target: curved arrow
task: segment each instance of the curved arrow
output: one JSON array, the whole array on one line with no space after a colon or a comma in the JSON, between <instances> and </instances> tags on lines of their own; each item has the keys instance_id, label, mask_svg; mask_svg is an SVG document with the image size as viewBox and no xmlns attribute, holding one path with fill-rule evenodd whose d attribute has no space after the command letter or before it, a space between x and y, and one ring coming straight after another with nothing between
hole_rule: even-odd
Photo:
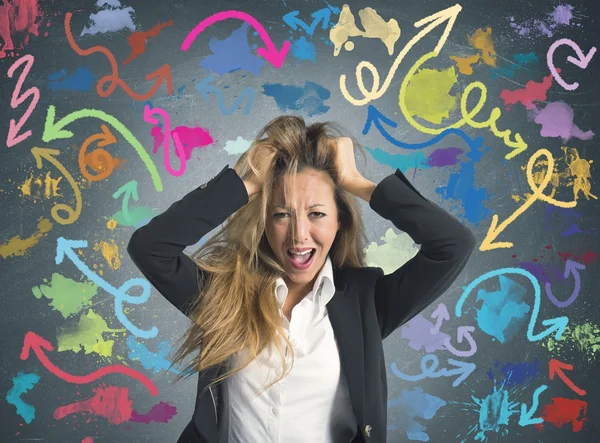
<instances>
[{"instance_id":1,"label":"curved arrow","mask_svg":"<svg viewBox=\"0 0 600 443\"><path fill-rule=\"evenodd\" d=\"M541 301L541 289L538 280L529 272L520 268L510 268L502 268L491 271L484 274L474 280L465 288L455 307L455 313L456 317L461 317L462 313L462 307L471 292L479 285L483 282L499 275L512 274L516 274L526 277L531 283L534 289L534 303L530 320L527 332L527 337L529 341L538 341L556 331L555 339L560 339L568 323L568 317L563 316L550 319L543 320L542 325L550 327L540 333L534 334L534 327L538 318Z\"/></svg>"},{"instance_id":2,"label":"curved arrow","mask_svg":"<svg viewBox=\"0 0 600 443\"><path fill-rule=\"evenodd\" d=\"M118 68L118 64L112 52L105 47L97 45L87 49L83 49L76 44L71 29L71 21L72 13L67 11L64 22L66 36L69 44L76 53L81 56L88 56L95 53L101 53L106 56L111 66L111 74L105 76L100 79L96 86L96 90L99 96L105 98L111 95L115 90L117 86L121 87L127 95L136 100L149 100L155 93L165 80L166 83L168 95L172 95L173 88L170 67L167 63L144 78L147 80L157 79L148 92L141 94L135 92L119 77ZM108 89L103 88L105 84L110 82Z\"/></svg>"},{"instance_id":3,"label":"curved arrow","mask_svg":"<svg viewBox=\"0 0 600 443\"><path fill-rule=\"evenodd\" d=\"M20 356L20 360L28 360L30 353L30 349L34 352L42 364L49 372L62 379L70 383L79 384L85 384L90 383L111 373L121 373L129 377L137 380L147 388L151 395L155 396L159 393L158 389L148 377L129 367L122 365L114 365L106 366L86 375L79 376L70 374L64 371L52 363L43 350L52 351L55 349L50 342L32 331L28 331L25 336L22 350Z\"/></svg>"},{"instance_id":4,"label":"curved arrow","mask_svg":"<svg viewBox=\"0 0 600 443\"><path fill-rule=\"evenodd\" d=\"M110 153L101 147L116 143L116 139L107 126L102 124L100 133L94 134L88 137L81 146L78 157L78 162L82 175L91 181L100 181L110 176L114 169L114 160ZM102 170L96 176L87 171L87 165L97 169L102 169L102 166L106 165L106 169ZM88 154L86 152L89 146L96 141L98 148Z\"/></svg>"},{"instance_id":5,"label":"curved arrow","mask_svg":"<svg viewBox=\"0 0 600 443\"><path fill-rule=\"evenodd\" d=\"M221 112L225 115L230 115L239 107L246 96L248 97L244 114L248 115L252 106L255 93L254 88L250 87L245 88L237 98L229 109L226 108L221 90L209 84L216 78L212 75L211 75L200 82L196 84L195 88L205 100L209 100L208 91L213 92L216 94Z\"/></svg>"},{"instance_id":6,"label":"curved arrow","mask_svg":"<svg viewBox=\"0 0 600 443\"><path fill-rule=\"evenodd\" d=\"M477 345L474 339L471 334L476 329L471 326L461 326L457 328L457 341L462 344L463 338L466 338L470 345L470 349L466 351L459 351L451 344L451 340L449 336L444 340L444 345L449 352L456 356L461 357L469 357L475 354L477 350Z\"/></svg>"},{"instance_id":7,"label":"curved arrow","mask_svg":"<svg viewBox=\"0 0 600 443\"><path fill-rule=\"evenodd\" d=\"M153 117L154 114L161 116L164 121L163 155L163 160L165 168L172 176L180 176L185 172L187 164L184 148L177 133L171 133L171 122L169 114L161 108L151 108L148 104L144 108L144 121L145 121L153 125L159 125L159 120ZM170 152L171 154L170 141L172 136L180 165L178 170L174 170L171 166Z\"/></svg>"},{"instance_id":8,"label":"curved arrow","mask_svg":"<svg viewBox=\"0 0 600 443\"><path fill-rule=\"evenodd\" d=\"M73 122L82 118L97 118L107 123L120 133L123 137L136 151L150 173L157 192L163 191L162 182L157 169L152 160L142 145L126 126L113 116L99 110L89 109L81 109L69 114L55 122L55 116L56 110L54 105L50 105L47 112L42 139L45 143L58 139L67 139L73 137L73 132L63 129Z\"/></svg>"},{"instance_id":9,"label":"curved arrow","mask_svg":"<svg viewBox=\"0 0 600 443\"><path fill-rule=\"evenodd\" d=\"M37 167L41 169L43 165L43 158L52 164L63 174L73 190L75 195L76 205L75 209L65 204L58 204L54 205L51 211L51 215L56 222L63 225L72 224L79 218L82 210L82 195L78 185L70 173L58 160L55 156L60 154L60 150L35 147L30 150L35 159ZM59 215L59 211L65 211L68 217L64 218Z\"/></svg>"},{"instance_id":10,"label":"curved arrow","mask_svg":"<svg viewBox=\"0 0 600 443\"><path fill-rule=\"evenodd\" d=\"M575 282L575 286L573 291L568 299L564 301L560 301L553 295L550 282L545 282L545 288L547 296L554 305L560 308L566 307L573 303L579 294L580 290L580 286L581 282L580 277L578 270L582 270L586 268L584 265L572 260L568 259L567 258L565 266L564 278L568 278L569 274L573 274Z\"/></svg>"},{"instance_id":11,"label":"curved arrow","mask_svg":"<svg viewBox=\"0 0 600 443\"><path fill-rule=\"evenodd\" d=\"M62 237L57 238L57 250L55 260L56 265L61 263L66 255L73 263L87 278L106 291L115 297L115 314L117 318L133 335L145 338L152 338L157 336L158 330L155 325L149 330L141 330L131 323L124 313L123 308L123 302L137 305L145 303L149 299L151 292L150 282L142 278L133 278L128 280L119 288L114 287L96 274L82 261L74 250L75 249L87 248L88 244L86 240L69 240ZM139 296L132 296L128 294L128 290L136 286L142 287L142 294Z\"/></svg>"},{"instance_id":12,"label":"curved arrow","mask_svg":"<svg viewBox=\"0 0 600 443\"><path fill-rule=\"evenodd\" d=\"M211 25L215 23L229 19L236 19L244 21L254 28L258 35L265 44L266 48L258 48L257 53L277 69L281 68L283 64L290 47L290 41L286 40L283 44L281 50L278 51L265 28L251 15L241 11L231 10L226 10L212 15L201 21L186 37L181 46L182 51L187 51L198 35Z\"/></svg>"},{"instance_id":13,"label":"curved arrow","mask_svg":"<svg viewBox=\"0 0 600 443\"><path fill-rule=\"evenodd\" d=\"M457 368L451 370L443 368L436 372L435 371L439 364L439 361L435 354L426 354L421 360L420 367L421 365L422 374L414 375L405 374L399 371L395 362L391 363L391 369L394 374L401 379L407 381L418 381L428 377L432 378L436 378L444 376L449 376L459 375L458 379L455 379L452 385L456 387L470 375L476 368L475 363L470 363L459 361L452 359L448 359L448 363L453 365Z\"/></svg>"},{"instance_id":14,"label":"curved arrow","mask_svg":"<svg viewBox=\"0 0 600 443\"><path fill-rule=\"evenodd\" d=\"M550 47L547 54L547 64L552 75L557 82L559 84L566 90L572 91L578 88L579 84L577 81L570 84L564 81L555 67L553 61L554 52L560 45L568 45L575 51L577 58L570 56L567 57L567 61L571 62L582 69L586 69L589 63L595 54L596 52L596 46L591 48L587 55L584 55L582 50L576 43L571 40L566 38L562 38L554 42Z\"/></svg>"},{"instance_id":15,"label":"curved arrow","mask_svg":"<svg viewBox=\"0 0 600 443\"><path fill-rule=\"evenodd\" d=\"M17 123L14 118L9 121L9 127L6 144L8 148L12 147L23 141L32 135L32 130L30 129L18 136L19 131L30 117L39 102L40 96L40 90L36 87L29 88L21 95L22 86L32 67L34 62L34 56L30 54L26 54L14 62L9 69L7 73L8 77L12 78L15 71L25 62L25 66L21 74L18 79L12 94L10 104L11 108L15 109L30 97L33 99Z\"/></svg>"},{"instance_id":16,"label":"curved arrow","mask_svg":"<svg viewBox=\"0 0 600 443\"><path fill-rule=\"evenodd\" d=\"M541 385L534 391L531 409L527 410L527 405L524 401L521 405L521 414L519 420L519 425L524 426L541 423L544 421L542 417L532 418L535 413L538 407L539 397L541 393L545 391L549 387L546 385Z\"/></svg>"},{"instance_id":17,"label":"curved arrow","mask_svg":"<svg viewBox=\"0 0 600 443\"><path fill-rule=\"evenodd\" d=\"M132 222L133 220L129 212L128 205L131 196L135 201L138 201L137 184L137 180L132 180L118 189L112 196L114 199L118 199L121 194L124 194L124 197L122 201L122 211L124 219L129 222Z\"/></svg>"},{"instance_id":18,"label":"curved arrow","mask_svg":"<svg viewBox=\"0 0 600 443\"><path fill-rule=\"evenodd\" d=\"M573 370L573 365L562 362L556 359L551 359L549 363L549 377L552 381L557 374L565 384L578 395L583 396L586 394L586 391L576 386L566 375L563 370Z\"/></svg>"}]
</instances>

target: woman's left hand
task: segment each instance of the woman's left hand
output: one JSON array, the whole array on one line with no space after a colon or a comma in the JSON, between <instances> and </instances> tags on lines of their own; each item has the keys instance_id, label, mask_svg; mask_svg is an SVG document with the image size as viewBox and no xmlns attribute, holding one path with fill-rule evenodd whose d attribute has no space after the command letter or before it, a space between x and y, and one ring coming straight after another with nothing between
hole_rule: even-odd
<instances>
[{"instance_id":1,"label":"woman's left hand","mask_svg":"<svg viewBox=\"0 0 600 443\"><path fill-rule=\"evenodd\" d=\"M352 140L348 137L336 137L337 165L340 178L340 184L342 188L347 190L351 189L354 184L365 179L356 167L354 152L354 146Z\"/></svg>"}]
</instances>

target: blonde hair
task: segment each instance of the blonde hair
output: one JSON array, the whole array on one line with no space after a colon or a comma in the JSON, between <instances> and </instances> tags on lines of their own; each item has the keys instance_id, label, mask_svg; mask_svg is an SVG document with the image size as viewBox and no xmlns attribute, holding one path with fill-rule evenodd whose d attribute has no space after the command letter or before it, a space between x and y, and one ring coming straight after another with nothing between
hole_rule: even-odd
<instances>
[{"instance_id":1,"label":"blonde hair","mask_svg":"<svg viewBox=\"0 0 600 443\"><path fill-rule=\"evenodd\" d=\"M223 364L240 351L247 356L240 363L211 382L207 387L223 380L244 368L267 347L274 344L281 357L282 367L281 376L270 384L266 389L286 376L291 368L286 361L285 351L278 337L282 337L291 350L291 345L283 331L278 304L275 296L276 280L286 274L266 240L265 229L268 209L275 185L284 174L293 180L297 174L309 168L330 177L341 225L329 252L333 267L365 267L365 248L367 240L356 197L339 186L339 176L336 164L335 138L342 133L338 125L331 122L314 123L307 126L303 118L295 116L279 116L262 128L248 150L241 155L233 168L243 180L254 174L262 182L262 191L252 195L247 203L228 218L217 233L209 239L191 256L205 276L190 307L191 326L181 338L183 342L175 354L171 366L182 363L192 353L199 350L199 355L186 365L184 370L176 377L176 381L213 366ZM355 142L355 146L364 154L363 148Z\"/></svg>"}]
</instances>

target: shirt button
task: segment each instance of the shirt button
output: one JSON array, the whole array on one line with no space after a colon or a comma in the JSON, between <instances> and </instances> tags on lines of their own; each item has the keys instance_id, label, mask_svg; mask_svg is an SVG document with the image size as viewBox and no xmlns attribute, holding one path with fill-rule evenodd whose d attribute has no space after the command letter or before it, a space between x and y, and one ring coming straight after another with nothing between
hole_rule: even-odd
<instances>
[{"instance_id":1,"label":"shirt button","mask_svg":"<svg viewBox=\"0 0 600 443\"><path fill-rule=\"evenodd\" d=\"M274 407L272 409L273 414L276 416L278 416L278 409Z\"/></svg>"}]
</instances>

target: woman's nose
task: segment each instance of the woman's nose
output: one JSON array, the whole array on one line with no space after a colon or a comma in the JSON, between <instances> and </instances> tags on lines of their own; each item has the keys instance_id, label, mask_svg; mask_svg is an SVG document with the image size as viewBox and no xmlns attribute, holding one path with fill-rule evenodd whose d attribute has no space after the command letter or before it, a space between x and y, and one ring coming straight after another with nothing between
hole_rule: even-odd
<instances>
[{"instance_id":1,"label":"woman's nose","mask_svg":"<svg viewBox=\"0 0 600 443\"><path fill-rule=\"evenodd\" d=\"M296 240L302 241L307 238L309 229L309 224L308 226L309 220L305 217L301 216L299 217L295 217L294 222ZM292 232L289 233L292 235Z\"/></svg>"}]
</instances>

